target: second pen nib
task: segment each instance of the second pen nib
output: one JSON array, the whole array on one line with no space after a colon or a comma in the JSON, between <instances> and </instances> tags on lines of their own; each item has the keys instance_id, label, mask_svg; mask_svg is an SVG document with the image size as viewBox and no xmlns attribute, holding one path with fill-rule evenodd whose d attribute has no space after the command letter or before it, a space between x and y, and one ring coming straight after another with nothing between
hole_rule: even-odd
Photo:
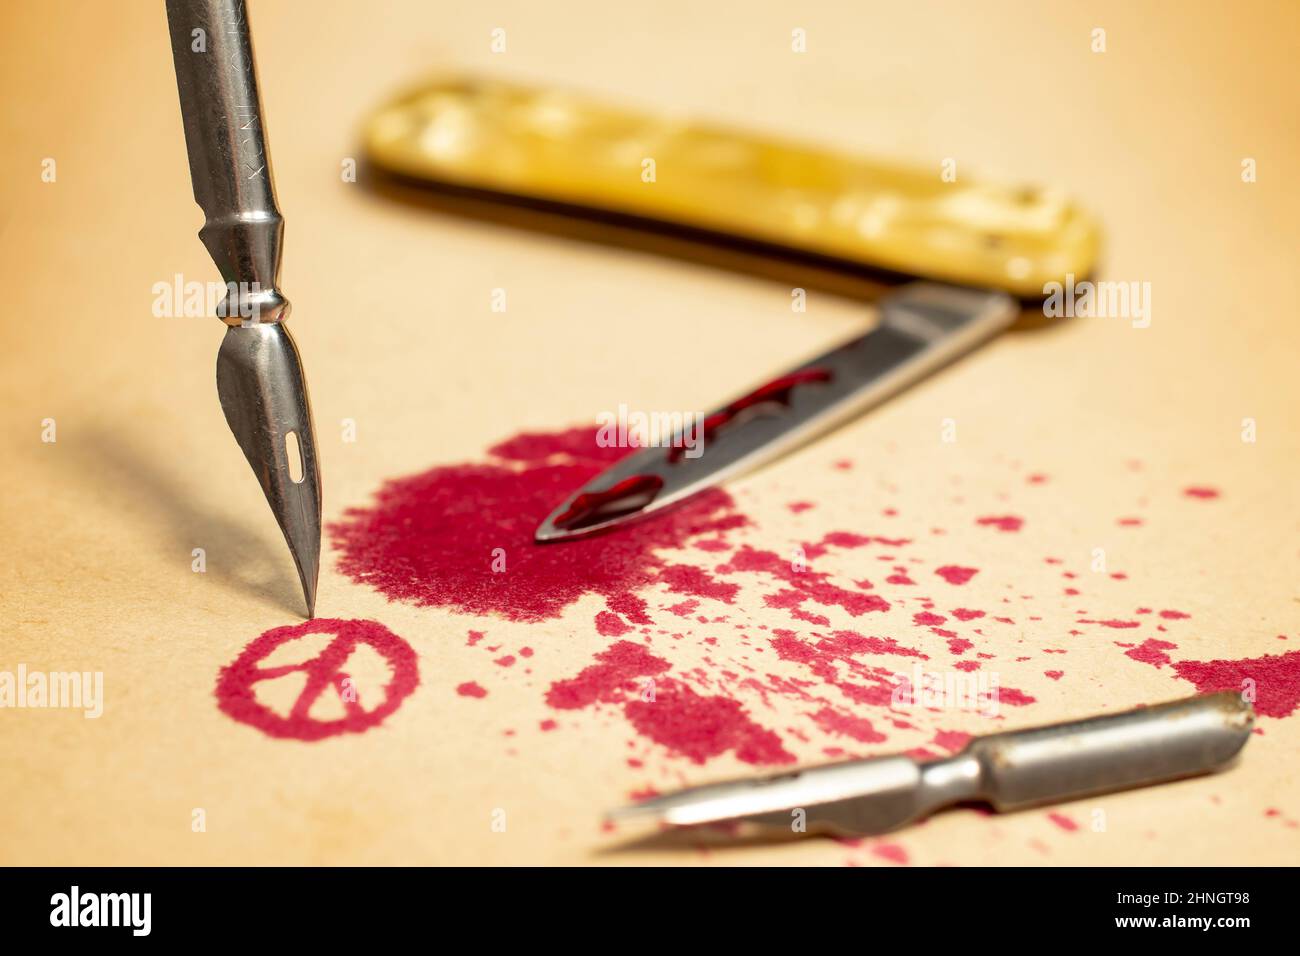
<instances>
[{"instance_id":1,"label":"second pen nib","mask_svg":"<svg viewBox=\"0 0 1300 956\"><path fill-rule=\"evenodd\" d=\"M220 402L232 432L259 481L293 555L303 590L309 617L313 617L319 569L321 530L321 486L313 424L306 384L297 347L284 324L275 322L229 327L219 351L216 376Z\"/></svg>"}]
</instances>

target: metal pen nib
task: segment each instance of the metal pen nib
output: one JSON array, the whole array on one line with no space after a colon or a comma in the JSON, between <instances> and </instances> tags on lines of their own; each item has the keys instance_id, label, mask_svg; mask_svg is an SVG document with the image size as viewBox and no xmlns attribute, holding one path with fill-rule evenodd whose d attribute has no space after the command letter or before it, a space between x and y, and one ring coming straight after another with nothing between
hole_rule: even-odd
<instances>
[{"instance_id":1,"label":"metal pen nib","mask_svg":"<svg viewBox=\"0 0 1300 956\"><path fill-rule=\"evenodd\" d=\"M228 423L261 485L293 555L310 617L314 617L321 538L321 489L314 432L305 380L297 347L283 323L229 327L217 357L217 383L219 398Z\"/></svg>"},{"instance_id":2,"label":"metal pen nib","mask_svg":"<svg viewBox=\"0 0 1300 956\"><path fill-rule=\"evenodd\" d=\"M613 822L644 822L675 827L728 824L766 835L817 833L850 836L878 835L914 822L941 808L963 801L982 801L1002 812L1136 787L1212 772L1229 764L1250 738L1254 717L1253 706L1236 691L1227 691L1081 720L973 738L959 754L923 763L907 755L887 756L820 766L767 778L752 778L689 788L616 810L607 816Z\"/></svg>"},{"instance_id":3,"label":"metal pen nib","mask_svg":"<svg viewBox=\"0 0 1300 956\"><path fill-rule=\"evenodd\" d=\"M313 617L320 561L321 485L316 443L305 379L297 347L284 324L291 307L278 288L284 222L276 202L244 0L167 0L167 14L195 198L206 218L199 234L229 289L217 312L228 327L217 357L217 390L228 424L259 481L293 555L309 614Z\"/></svg>"}]
</instances>

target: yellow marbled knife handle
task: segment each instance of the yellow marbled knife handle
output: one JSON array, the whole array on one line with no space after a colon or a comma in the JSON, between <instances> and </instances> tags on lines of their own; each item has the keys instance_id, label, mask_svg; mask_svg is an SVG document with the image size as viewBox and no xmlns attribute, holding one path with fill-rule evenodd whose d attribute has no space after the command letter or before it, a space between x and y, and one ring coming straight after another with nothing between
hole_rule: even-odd
<instances>
[{"instance_id":1,"label":"yellow marbled knife handle","mask_svg":"<svg viewBox=\"0 0 1300 956\"><path fill-rule=\"evenodd\" d=\"M487 80L437 82L410 92L377 110L363 131L368 161L385 171L412 178L684 225L915 276L1002 289L1027 298L1043 295L1045 282L1089 274L1099 249L1098 227L1081 209L1055 190L990 185L943 178L942 169L892 165L786 140L637 113L575 95Z\"/></svg>"}]
</instances>

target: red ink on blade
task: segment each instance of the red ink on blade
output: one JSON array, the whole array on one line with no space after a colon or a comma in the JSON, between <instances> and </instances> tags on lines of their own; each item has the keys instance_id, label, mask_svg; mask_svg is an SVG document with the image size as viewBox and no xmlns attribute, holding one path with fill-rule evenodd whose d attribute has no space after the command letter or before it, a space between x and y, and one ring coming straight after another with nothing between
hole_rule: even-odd
<instances>
[{"instance_id":1,"label":"red ink on blade","mask_svg":"<svg viewBox=\"0 0 1300 956\"><path fill-rule=\"evenodd\" d=\"M577 530L594 525L613 518L642 510L649 505L662 489L664 481L655 475L636 475L621 481L602 491L581 494L574 498L566 510L554 519L554 526L568 530Z\"/></svg>"},{"instance_id":2,"label":"red ink on blade","mask_svg":"<svg viewBox=\"0 0 1300 956\"><path fill-rule=\"evenodd\" d=\"M825 368L811 368L780 377L762 386L745 396L731 403L722 410L707 417L703 422L701 439L706 443L713 440L719 430L730 424L747 411L771 404L789 406L795 387L810 384L825 384L833 379L832 370ZM669 461L676 462L682 458L686 450L682 444L675 443L669 452Z\"/></svg>"},{"instance_id":3,"label":"red ink on blade","mask_svg":"<svg viewBox=\"0 0 1300 956\"><path fill-rule=\"evenodd\" d=\"M376 726L396 710L419 684L416 654L409 644L377 622L365 620L344 620L317 618L297 625L271 629L249 644L234 662L221 670L215 691L220 709L233 719L257 728L272 737L314 741L345 733L359 733ZM386 661L391 675L380 701L371 706L343 668L357 647L366 645ZM256 685L297 674L305 674L306 682L288 713L280 713L258 700L255 691ZM261 663L281 648L310 635L329 635L333 637L319 654L303 662L265 667ZM319 721L310 713L326 691L337 693L344 717Z\"/></svg>"}]
</instances>

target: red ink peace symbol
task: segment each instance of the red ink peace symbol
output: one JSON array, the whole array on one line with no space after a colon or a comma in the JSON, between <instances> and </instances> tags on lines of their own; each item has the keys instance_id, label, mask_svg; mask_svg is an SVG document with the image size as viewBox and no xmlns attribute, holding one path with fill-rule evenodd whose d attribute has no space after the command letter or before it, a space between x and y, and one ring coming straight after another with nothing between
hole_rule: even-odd
<instances>
[{"instance_id":1,"label":"red ink peace symbol","mask_svg":"<svg viewBox=\"0 0 1300 956\"><path fill-rule=\"evenodd\" d=\"M416 653L408 643L377 622L365 620L314 619L297 625L271 629L250 643L233 663L221 670L215 691L221 710L234 719L258 728L272 737L313 741L344 733L360 733L383 722L419 684ZM367 644L386 660L391 674L382 703L367 710L354 693L343 694L348 675L342 669L360 643ZM276 712L256 699L253 685L298 671L306 672L306 683L287 716ZM313 634L333 634L334 638L319 655L304 662L264 668L258 665L283 644ZM311 707L328 687L339 693L346 712L342 718L325 721L310 718Z\"/></svg>"}]
</instances>

